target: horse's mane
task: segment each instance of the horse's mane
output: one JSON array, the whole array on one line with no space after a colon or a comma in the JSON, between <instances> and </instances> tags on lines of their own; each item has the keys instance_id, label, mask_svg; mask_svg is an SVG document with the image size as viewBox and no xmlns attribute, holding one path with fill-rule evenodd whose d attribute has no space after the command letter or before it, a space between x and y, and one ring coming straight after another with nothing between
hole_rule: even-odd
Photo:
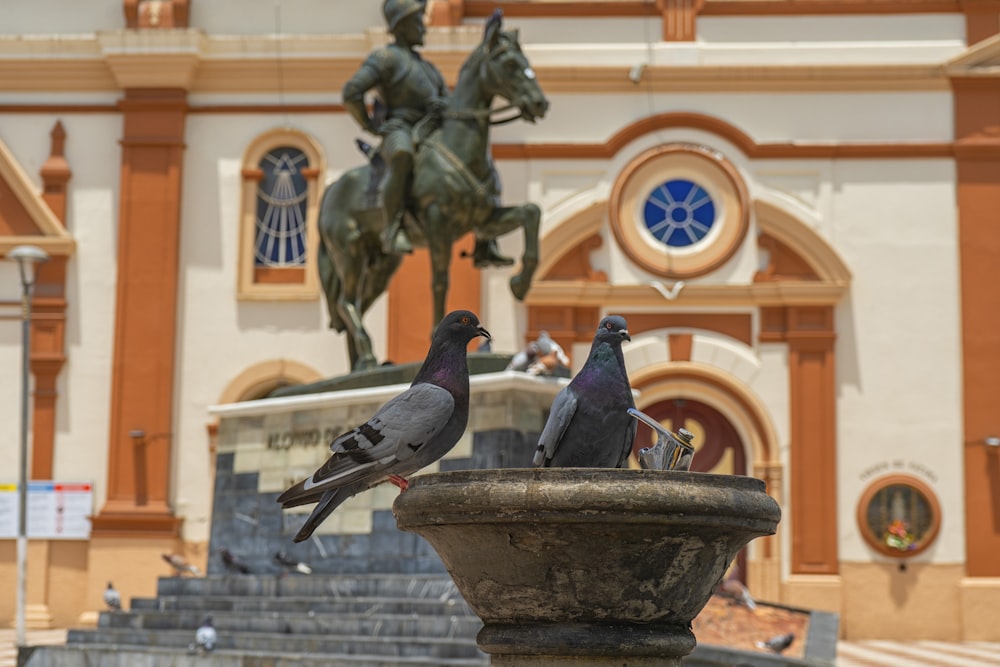
<instances>
[{"instance_id":1,"label":"horse's mane","mask_svg":"<svg viewBox=\"0 0 1000 667\"><path fill-rule=\"evenodd\" d=\"M469 70L480 67L482 61L492 53L488 50L485 42L481 42L470 54L469 56L461 66L459 72L459 78L466 75ZM501 31L498 38L503 42L503 47L508 47L513 44L517 47L517 40L512 38L509 32Z\"/></svg>"}]
</instances>

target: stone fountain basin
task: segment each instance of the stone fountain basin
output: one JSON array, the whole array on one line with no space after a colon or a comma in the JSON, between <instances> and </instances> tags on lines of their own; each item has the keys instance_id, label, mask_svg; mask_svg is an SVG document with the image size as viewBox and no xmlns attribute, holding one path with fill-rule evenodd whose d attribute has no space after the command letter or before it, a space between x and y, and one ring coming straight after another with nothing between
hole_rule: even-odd
<instances>
[{"instance_id":1,"label":"stone fountain basin","mask_svg":"<svg viewBox=\"0 0 1000 667\"><path fill-rule=\"evenodd\" d=\"M683 655L695 646L689 623L701 611L739 550L754 538L775 533L781 511L760 480L749 477L655 470L550 468L459 471L418 476L392 506L400 529L421 534L436 549L465 599L486 624L479 644L487 650L495 637L507 644L510 632L520 635L519 641L562 628L565 640L596 626L617 626L628 636L649 636L645 629L659 628L661 649Z\"/></svg>"}]
</instances>

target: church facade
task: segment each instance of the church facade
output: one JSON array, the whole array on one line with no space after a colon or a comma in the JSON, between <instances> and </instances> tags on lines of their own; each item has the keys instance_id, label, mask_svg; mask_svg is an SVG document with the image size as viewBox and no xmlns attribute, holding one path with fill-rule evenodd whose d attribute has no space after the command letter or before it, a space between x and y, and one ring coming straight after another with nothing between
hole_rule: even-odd
<instances>
[{"instance_id":1,"label":"church facade","mask_svg":"<svg viewBox=\"0 0 1000 667\"><path fill-rule=\"evenodd\" d=\"M513 353L546 330L581 366L597 323L604 314L624 314L633 340L624 350L639 409L696 437L698 470L760 477L784 510L778 534L750 545L743 576L760 599L839 612L844 637L1000 640L993 610L1000 604L1000 427L994 402L1000 387L1000 293L991 274L1000 263L1000 3L996 0L605 0L592 2L431 0L424 56L441 68L450 86L496 6L518 36L550 104L544 119L494 126L491 147L506 204L535 203L541 208L540 263L525 300L514 299L507 283L519 267L476 270L456 246L449 304L474 309L494 336L493 350ZM0 255L30 243L51 255L39 268L31 320L31 479L89 491L86 536L45 535L29 542L29 623L65 627L93 618L108 579L127 597L152 595L157 576L170 574L159 554L177 552L202 565L208 558L216 427L211 407L258 398L277 387L343 374L351 367L342 334L331 331L316 266L319 205L324 186L366 159L353 145L361 132L342 105L341 90L367 53L389 40L378 3L161 0L38 1L9 10L0 48ZM365 319L381 360L420 360L431 324L430 269L424 250L411 255ZM20 285L15 265L0 261L0 402L7 418L0 419L1 491L16 481L20 417ZM15 540L0 534L0 622L14 618ZM501 252L519 258L525 242L516 232L499 239Z\"/></svg>"}]
</instances>

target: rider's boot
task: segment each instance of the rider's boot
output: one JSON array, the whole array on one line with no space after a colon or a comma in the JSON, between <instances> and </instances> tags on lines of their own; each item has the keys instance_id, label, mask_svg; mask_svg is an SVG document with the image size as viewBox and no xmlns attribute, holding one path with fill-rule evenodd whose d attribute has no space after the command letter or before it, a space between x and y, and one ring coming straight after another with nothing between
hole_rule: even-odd
<instances>
[{"instance_id":1,"label":"rider's boot","mask_svg":"<svg viewBox=\"0 0 1000 667\"><path fill-rule=\"evenodd\" d=\"M476 239L476 243L473 255L473 263L476 268L485 268L493 266L498 267L510 266L514 264L514 260L501 254L495 239Z\"/></svg>"},{"instance_id":2,"label":"rider's boot","mask_svg":"<svg viewBox=\"0 0 1000 667\"><path fill-rule=\"evenodd\" d=\"M401 213L392 217L382 234L382 249L384 254L409 254L413 252L413 247L404 227Z\"/></svg>"}]
</instances>

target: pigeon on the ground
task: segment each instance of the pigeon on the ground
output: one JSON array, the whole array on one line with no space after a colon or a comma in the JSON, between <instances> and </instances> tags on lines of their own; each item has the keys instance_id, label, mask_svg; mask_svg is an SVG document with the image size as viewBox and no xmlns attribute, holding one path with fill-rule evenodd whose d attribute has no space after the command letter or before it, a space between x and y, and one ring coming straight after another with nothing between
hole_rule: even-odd
<instances>
[{"instance_id":1,"label":"pigeon on the ground","mask_svg":"<svg viewBox=\"0 0 1000 667\"><path fill-rule=\"evenodd\" d=\"M184 557L178 554L169 554L163 553L160 557L174 569L176 575L181 576L185 574L190 574L194 576L200 576L201 572L197 567L188 563Z\"/></svg>"},{"instance_id":2,"label":"pigeon on the ground","mask_svg":"<svg viewBox=\"0 0 1000 667\"><path fill-rule=\"evenodd\" d=\"M103 599L109 610L116 611L121 611L121 599L120 594L113 586L112 582L109 581L103 595Z\"/></svg>"},{"instance_id":3,"label":"pigeon on the ground","mask_svg":"<svg viewBox=\"0 0 1000 667\"><path fill-rule=\"evenodd\" d=\"M312 568L307 564L289 557L285 552L280 550L274 555L273 559L275 563L290 571L294 571L303 574L312 574Z\"/></svg>"},{"instance_id":4,"label":"pigeon on the ground","mask_svg":"<svg viewBox=\"0 0 1000 667\"><path fill-rule=\"evenodd\" d=\"M252 571L248 565L240 560L227 548L221 548L219 552L221 559L227 570L242 574L250 574Z\"/></svg>"},{"instance_id":5,"label":"pigeon on the ground","mask_svg":"<svg viewBox=\"0 0 1000 667\"><path fill-rule=\"evenodd\" d=\"M752 595L748 589L739 578L739 570L734 566L731 572L719 585L716 591L719 595L729 598L737 604L742 604L752 611L756 611L757 605Z\"/></svg>"},{"instance_id":6,"label":"pigeon on the ground","mask_svg":"<svg viewBox=\"0 0 1000 667\"><path fill-rule=\"evenodd\" d=\"M213 620L211 616L207 616L196 631L195 642L196 648L201 652L212 652L216 646L217 640L217 633L213 624Z\"/></svg>"},{"instance_id":7,"label":"pigeon on the ground","mask_svg":"<svg viewBox=\"0 0 1000 667\"><path fill-rule=\"evenodd\" d=\"M794 632L775 636L763 642L759 641L755 643L758 648L769 650L779 655L788 648L793 642L795 638Z\"/></svg>"},{"instance_id":8,"label":"pigeon on the ground","mask_svg":"<svg viewBox=\"0 0 1000 667\"><path fill-rule=\"evenodd\" d=\"M381 408L366 422L334 439L330 446L332 456L309 477L285 491L277 500L285 509L314 502L318 503L293 540L298 543L308 538L333 510L349 498L387 480L405 490L407 483L405 476L416 472L444 456L458 441L465 431L469 413L469 373L467 363L467 345L477 337L492 338L473 312L463 310L450 312L435 329L428 354L410 387Z\"/></svg>"},{"instance_id":9,"label":"pigeon on the ground","mask_svg":"<svg viewBox=\"0 0 1000 667\"><path fill-rule=\"evenodd\" d=\"M535 466L554 467L591 467L620 468L626 463L635 438L636 422L627 411L635 406L621 348L622 341L631 340L624 317L611 315L603 318L598 326L587 361L572 381L557 394L540 437L533 461Z\"/></svg>"}]
</instances>

